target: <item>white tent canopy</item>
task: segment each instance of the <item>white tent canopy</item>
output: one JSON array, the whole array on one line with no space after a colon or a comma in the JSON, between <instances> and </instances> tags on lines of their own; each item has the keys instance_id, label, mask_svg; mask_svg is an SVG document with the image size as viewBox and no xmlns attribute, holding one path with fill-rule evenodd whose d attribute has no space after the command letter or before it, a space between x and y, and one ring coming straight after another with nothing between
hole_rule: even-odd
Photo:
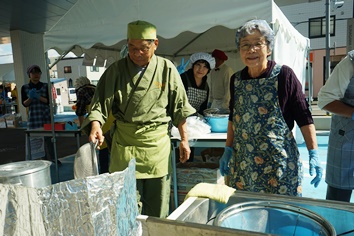
<instances>
[{"instance_id":1,"label":"white tent canopy","mask_svg":"<svg viewBox=\"0 0 354 236\"><path fill-rule=\"evenodd\" d=\"M156 54L178 61L180 57L185 57L199 51L211 52L216 48L226 51L232 59L237 60L235 42L235 30L248 20L254 18L263 19L270 23L276 32L275 50L273 52L273 58L279 63L291 66L302 82L305 77L306 59L309 44L309 40L301 35L290 23L281 11L272 0L250 0L246 1L236 0L178 0L174 1L158 0L104 0L100 1L90 0L79 0L59 22L49 31L44 34L44 50L55 49L60 53L70 50L79 56L85 53L86 59L91 64L96 57L96 66L103 66L105 59L107 65L118 59L120 49L125 43L126 39L127 23L138 19L148 21L156 25L160 43ZM228 65L238 69L242 67L237 61L230 61Z\"/></svg>"},{"instance_id":2,"label":"white tent canopy","mask_svg":"<svg viewBox=\"0 0 354 236\"><path fill-rule=\"evenodd\" d=\"M97 66L109 65L119 58L119 51L126 42L127 23L136 20L143 20L156 24L159 41L159 45L156 53L178 63L181 57L187 57L193 53L202 51L211 53L215 48L225 51L229 57L227 64L236 71L243 67L236 50L235 41L235 31L247 21L254 18L266 20L276 32L275 45L272 55L274 60L278 63L291 66L304 87L306 76L306 59L309 47L309 40L303 36L294 28L275 3L271 0L249 0L245 1L237 0L138 0L79 0L53 28L44 34L44 50L55 49L60 53L72 51L77 55L85 54L86 65L92 64L94 60ZM299 143L300 136L296 135Z\"/></svg>"}]
</instances>

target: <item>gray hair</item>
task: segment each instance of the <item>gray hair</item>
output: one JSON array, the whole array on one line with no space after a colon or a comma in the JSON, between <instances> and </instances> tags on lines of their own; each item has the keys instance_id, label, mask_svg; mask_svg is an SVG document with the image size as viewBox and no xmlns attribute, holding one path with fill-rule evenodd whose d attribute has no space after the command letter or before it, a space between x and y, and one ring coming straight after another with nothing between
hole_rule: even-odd
<instances>
[{"instance_id":1,"label":"gray hair","mask_svg":"<svg viewBox=\"0 0 354 236\"><path fill-rule=\"evenodd\" d=\"M247 22L241 27L236 31L236 36L235 40L237 49L240 49L240 43L241 39L253 33L255 30L259 30L259 31L265 38L267 42L269 50L272 51L274 44L274 39L275 35L273 30L270 27L268 23L264 20L260 20L256 19L258 20L251 20Z\"/></svg>"}]
</instances>

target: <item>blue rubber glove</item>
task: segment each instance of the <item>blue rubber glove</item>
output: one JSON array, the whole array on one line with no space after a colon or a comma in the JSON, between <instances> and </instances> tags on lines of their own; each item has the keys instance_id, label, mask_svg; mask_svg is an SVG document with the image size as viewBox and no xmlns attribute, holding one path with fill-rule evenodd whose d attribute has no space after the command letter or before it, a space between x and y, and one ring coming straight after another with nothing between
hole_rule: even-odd
<instances>
[{"instance_id":1,"label":"blue rubber glove","mask_svg":"<svg viewBox=\"0 0 354 236\"><path fill-rule=\"evenodd\" d=\"M189 59L184 65L184 58L181 59L181 63L178 67L177 65L177 69L179 73L180 74L184 73L186 67L189 63Z\"/></svg>"},{"instance_id":2,"label":"blue rubber glove","mask_svg":"<svg viewBox=\"0 0 354 236\"><path fill-rule=\"evenodd\" d=\"M224 150L224 152L222 156L219 161L219 166L220 172L222 176L227 175L231 172L230 171L229 163L232 156L233 150L233 148L226 146Z\"/></svg>"},{"instance_id":3,"label":"blue rubber glove","mask_svg":"<svg viewBox=\"0 0 354 236\"><path fill-rule=\"evenodd\" d=\"M309 150L309 172L312 177L314 173L314 171L316 171L316 175L314 179L310 183L315 185L314 186L316 189L322 178L322 174L323 170L322 169L319 165L318 160L319 156L318 154L318 150L312 149L314 150Z\"/></svg>"},{"instance_id":4,"label":"blue rubber glove","mask_svg":"<svg viewBox=\"0 0 354 236\"><path fill-rule=\"evenodd\" d=\"M30 99L35 100L40 98L38 97L40 97L35 88L34 88L30 90L28 96Z\"/></svg>"}]
</instances>

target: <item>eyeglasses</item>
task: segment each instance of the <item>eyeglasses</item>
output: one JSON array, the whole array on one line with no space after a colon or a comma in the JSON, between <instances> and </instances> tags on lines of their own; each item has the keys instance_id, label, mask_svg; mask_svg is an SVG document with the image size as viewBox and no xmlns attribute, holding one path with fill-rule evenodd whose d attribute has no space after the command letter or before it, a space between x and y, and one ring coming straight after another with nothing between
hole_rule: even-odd
<instances>
[{"instance_id":1,"label":"eyeglasses","mask_svg":"<svg viewBox=\"0 0 354 236\"><path fill-rule=\"evenodd\" d=\"M130 51L134 53L136 52L147 53L149 52L153 45L153 41L152 40L149 44L149 46L144 46L140 48L135 47L133 46L129 46L128 44L128 51Z\"/></svg>"},{"instance_id":2,"label":"eyeglasses","mask_svg":"<svg viewBox=\"0 0 354 236\"><path fill-rule=\"evenodd\" d=\"M256 42L255 44L251 44L247 43L240 45L240 49L243 51L249 51L252 47L255 50L259 50L265 46L266 45L268 44L264 42Z\"/></svg>"}]
</instances>

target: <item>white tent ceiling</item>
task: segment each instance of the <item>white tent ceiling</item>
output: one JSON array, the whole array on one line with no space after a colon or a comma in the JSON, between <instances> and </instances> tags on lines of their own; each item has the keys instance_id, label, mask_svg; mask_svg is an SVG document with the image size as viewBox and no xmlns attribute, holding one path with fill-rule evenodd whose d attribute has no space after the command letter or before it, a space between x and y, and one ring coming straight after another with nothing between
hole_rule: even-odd
<instances>
[{"instance_id":1,"label":"white tent ceiling","mask_svg":"<svg viewBox=\"0 0 354 236\"><path fill-rule=\"evenodd\" d=\"M126 40L126 26L128 22L139 19L149 21L157 26L159 36L168 39L175 37L182 32L189 31L196 33L201 33L215 26L220 25L233 29L241 25L247 20L253 17L261 17L270 22L272 19L272 0L251 0L247 1L235 0L195 0L191 1L187 0L177 0L173 1L159 0L105 0L101 1L89 0L78 0L76 3L67 13L52 29L45 33L45 49L54 48L65 50L69 49L74 43L84 48L89 48L96 43L102 43L106 45L113 45L122 40Z\"/></svg>"},{"instance_id":2,"label":"white tent ceiling","mask_svg":"<svg viewBox=\"0 0 354 236\"><path fill-rule=\"evenodd\" d=\"M309 40L301 35L291 24L272 0L250 0L246 1L238 0L176 0L172 1L160 0L79 0L57 24L44 34L44 50L55 49L61 53L71 51L78 55L85 53L87 63L92 63L96 57L96 66L102 66L107 58L107 66L119 58L119 52L126 39L127 23L138 19L148 21L156 25L159 38L159 46L156 53L178 62L180 57L187 56L199 51L210 52L216 48L226 51L232 60L227 61L234 69L242 66L235 55L236 49L234 41L235 35L235 30L248 20L254 18L263 19L272 24L273 28L276 32L276 39L273 57L278 63L286 64L294 68L301 81L304 75L307 52L309 45Z\"/></svg>"}]
</instances>

